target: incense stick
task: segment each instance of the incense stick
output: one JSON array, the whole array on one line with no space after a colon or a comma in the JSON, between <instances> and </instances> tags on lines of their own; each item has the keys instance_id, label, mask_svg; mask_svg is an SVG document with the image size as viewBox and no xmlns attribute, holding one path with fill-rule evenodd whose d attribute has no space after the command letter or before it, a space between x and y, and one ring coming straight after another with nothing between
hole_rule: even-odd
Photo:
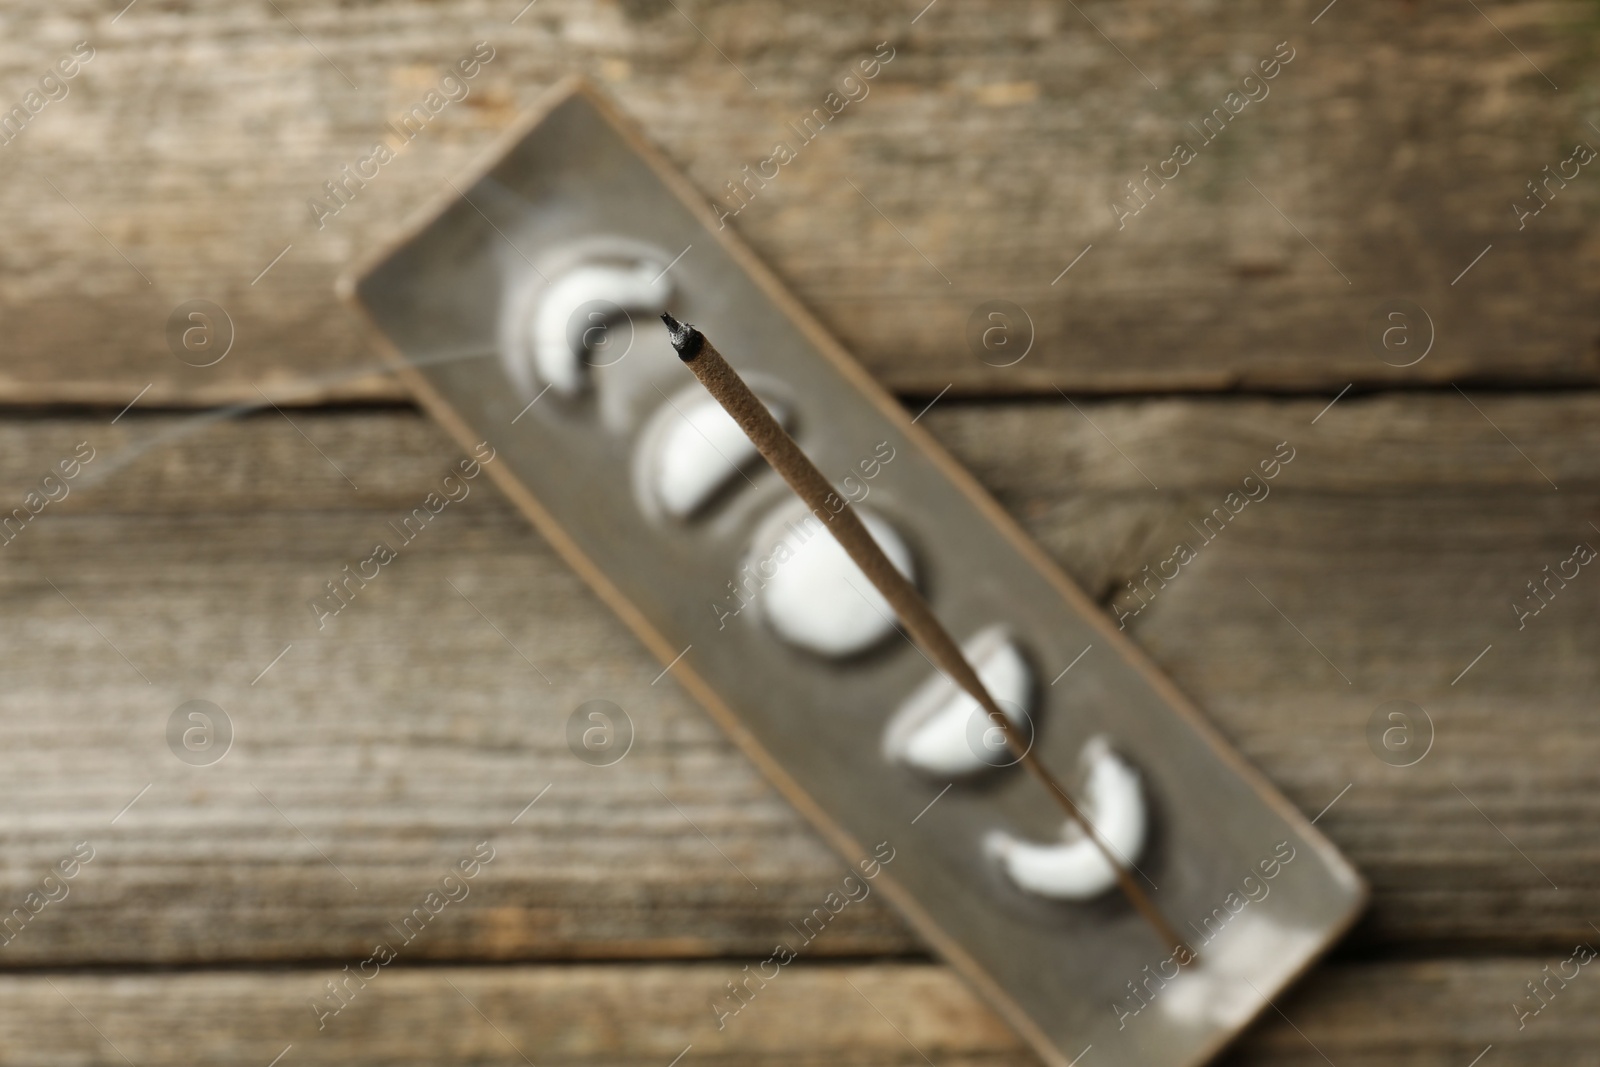
<instances>
[{"instance_id":1,"label":"incense stick","mask_svg":"<svg viewBox=\"0 0 1600 1067\"><path fill-rule=\"evenodd\" d=\"M673 345L682 361L750 439L759 452L815 514L823 516L829 532L890 605L912 639L939 669L975 700L999 728L1018 761L1053 795L1065 812L1097 846L1114 871L1123 894L1169 946L1176 947L1179 964L1196 961L1194 956L1085 816L1078 805L1016 732L956 643L913 584L899 572L877 544L848 501L839 494L700 330L662 313Z\"/></svg>"}]
</instances>

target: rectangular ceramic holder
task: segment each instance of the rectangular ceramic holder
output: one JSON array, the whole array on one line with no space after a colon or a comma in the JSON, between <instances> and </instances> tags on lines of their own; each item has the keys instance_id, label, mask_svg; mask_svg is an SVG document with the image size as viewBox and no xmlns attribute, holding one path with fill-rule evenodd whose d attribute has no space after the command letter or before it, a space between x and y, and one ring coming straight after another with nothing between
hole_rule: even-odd
<instances>
[{"instance_id":1,"label":"rectangular ceramic holder","mask_svg":"<svg viewBox=\"0 0 1600 1067\"><path fill-rule=\"evenodd\" d=\"M635 633L785 795L853 866L886 841L896 857L875 880L935 948L1053 1065L1064 1067L1092 1044L1092 1067L1199 1064L1212 1056L1351 924L1366 899L1363 882L1325 838L1212 730L1193 706L975 483L824 331L635 128L591 88L573 81L557 88L419 223L341 285L376 326L425 407L466 447L487 439L500 455L487 469L529 519ZM702 328L745 376L782 406L794 434L823 472L897 530L910 548L919 585L958 642L999 624L1033 669L1029 696L1037 755L1074 789L1085 785L1078 758L1089 738L1102 736L1139 771L1151 821L1136 876L1202 960L1178 973L1169 950L1115 889L1085 903L1050 900L1019 890L984 849L996 831L1042 842L1062 839L1062 813L1019 766L959 779L916 773L884 756L884 725L933 671L910 642L891 632L862 653L835 659L794 646L763 621L747 563L755 529L795 500L773 471L754 463L689 518L674 518L659 505L649 448L699 388L673 356L655 314L581 313L575 365L539 364L536 317L542 295L588 263L672 262L664 283L675 315ZM1045 683L1092 645L1092 651L1056 684Z\"/></svg>"}]
</instances>

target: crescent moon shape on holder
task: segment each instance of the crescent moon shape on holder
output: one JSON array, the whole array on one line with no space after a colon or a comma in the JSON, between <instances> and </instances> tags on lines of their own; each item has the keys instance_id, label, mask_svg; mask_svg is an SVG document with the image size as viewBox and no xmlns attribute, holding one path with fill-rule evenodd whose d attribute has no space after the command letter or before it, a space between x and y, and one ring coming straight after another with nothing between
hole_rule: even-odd
<instances>
[{"instance_id":1,"label":"crescent moon shape on holder","mask_svg":"<svg viewBox=\"0 0 1600 1067\"><path fill-rule=\"evenodd\" d=\"M589 386L589 367L601 365L591 358L591 345L604 342L616 317L648 314L652 318L667 307L673 292L663 264L646 257L615 260L608 258L585 258L557 275L524 304L511 328L513 346L531 366L533 376L564 396L575 397ZM532 384L524 366L513 360L510 370L526 392ZM588 305L594 305L581 322L574 319ZM598 329L601 340L595 343L590 336Z\"/></svg>"},{"instance_id":2,"label":"crescent moon shape on holder","mask_svg":"<svg viewBox=\"0 0 1600 1067\"><path fill-rule=\"evenodd\" d=\"M1104 854L1076 823L1067 821L1059 843L1034 843L1001 831L991 831L984 839L985 852L996 858L1012 882L1027 892L1051 899L1081 901L1092 899L1117 885L1117 874ZM1085 745L1081 756L1089 771L1083 791L1083 814L1123 867L1131 867L1146 842L1148 816L1138 771L1114 752L1103 736L1095 736Z\"/></svg>"},{"instance_id":3,"label":"crescent moon shape on holder","mask_svg":"<svg viewBox=\"0 0 1600 1067\"><path fill-rule=\"evenodd\" d=\"M979 749L992 732L985 720L974 737L973 718L984 715L976 701L940 672L934 672L904 701L883 732L884 757L930 775L942 777L964 776L1012 762L996 763ZM962 651L977 672L982 682L1011 723L1031 735L1029 717L1034 677L1026 660L1003 626L986 627L963 644Z\"/></svg>"}]
</instances>

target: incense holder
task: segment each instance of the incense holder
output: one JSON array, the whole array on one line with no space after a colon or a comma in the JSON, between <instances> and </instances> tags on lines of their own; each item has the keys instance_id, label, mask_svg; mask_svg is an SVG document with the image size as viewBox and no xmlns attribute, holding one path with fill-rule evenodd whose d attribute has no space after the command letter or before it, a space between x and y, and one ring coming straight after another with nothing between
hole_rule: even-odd
<instances>
[{"instance_id":1,"label":"incense holder","mask_svg":"<svg viewBox=\"0 0 1600 1067\"><path fill-rule=\"evenodd\" d=\"M937 443L853 361L626 118L592 88L572 81L555 89L450 192L342 283L422 403L466 447L488 440L501 458L488 471L539 530L848 862L892 854L875 881L921 933L1053 1067L1067 1067L1092 1044L1094 1067L1196 1065L1212 1057L1351 925L1366 901L1366 886L1340 853L1223 740L1189 701ZM861 575L826 559L823 525L707 411L692 409L689 378L654 316L669 301L678 317L703 325L844 498L863 504L941 620L1006 697L1036 755L1066 781L1120 846L1124 864L1200 958L1186 966L1112 887L1111 870L991 736L996 732L892 625Z\"/></svg>"}]
</instances>

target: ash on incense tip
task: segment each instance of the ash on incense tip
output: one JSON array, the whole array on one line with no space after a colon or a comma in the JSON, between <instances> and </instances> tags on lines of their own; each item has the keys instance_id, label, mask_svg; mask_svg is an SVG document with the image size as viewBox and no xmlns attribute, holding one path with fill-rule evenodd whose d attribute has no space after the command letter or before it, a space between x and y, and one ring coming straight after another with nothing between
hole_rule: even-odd
<instances>
[{"instance_id":1,"label":"ash on incense tip","mask_svg":"<svg viewBox=\"0 0 1600 1067\"><path fill-rule=\"evenodd\" d=\"M663 312L660 317L667 327L671 343L682 361L689 362L698 356L704 341L703 335L693 326L682 323L668 312Z\"/></svg>"}]
</instances>

